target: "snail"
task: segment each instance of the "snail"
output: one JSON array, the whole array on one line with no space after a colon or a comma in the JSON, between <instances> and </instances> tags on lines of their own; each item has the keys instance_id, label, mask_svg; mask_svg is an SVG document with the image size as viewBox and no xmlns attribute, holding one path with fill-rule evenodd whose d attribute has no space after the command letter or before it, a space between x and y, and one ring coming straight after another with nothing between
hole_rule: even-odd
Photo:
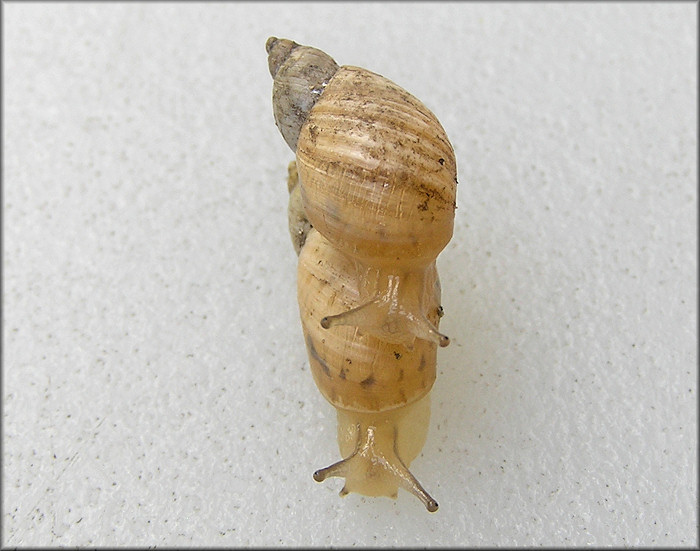
<instances>
[{"instance_id":1,"label":"snail","mask_svg":"<svg viewBox=\"0 0 700 551\"><path fill-rule=\"evenodd\" d=\"M400 486L418 497L431 513L439 506L408 469L426 441L430 415L430 392L436 377L437 347L449 345L449 338L437 329L443 312L436 259L452 237L456 202L456 161L450 141L434 114L412 95L383 76L355 66L340 66L323 51L272 36L266 43L269 70L273 78L273 111L276 125L296 157L288 167L289 229L298 258L297 282L300 317L312 375L321 393L337 410L339 450L343 459L314 473L313 477L318 483L329 477L346 478L340 496L353 492L368 496L397 497Z\"/></svg>"}]
</instances>

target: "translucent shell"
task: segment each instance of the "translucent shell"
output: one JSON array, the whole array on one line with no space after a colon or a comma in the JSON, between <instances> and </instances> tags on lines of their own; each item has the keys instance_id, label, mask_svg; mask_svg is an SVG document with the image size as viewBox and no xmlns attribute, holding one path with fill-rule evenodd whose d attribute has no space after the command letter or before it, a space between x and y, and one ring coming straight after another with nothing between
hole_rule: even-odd
<instances>
[{"instance_id":1,"label":"translucent shell","mask_svg":"<svg viewBox=\"0 0 700 551\"><path fill-rule=\"evenodd\" d=\"M328 330L322 327L321 320L329 314L341 313L356 308L365 302L358 275L358 267L352 259L333 246L318 232L312 229L300 254L297 278L300 315L312 373L317 386L327 400L336 407L348 410L380 412L397 408L418 400L429 392L435 380L437 347L435 342L417 338L410 349L378 337L356 326L344 325ZM428 269L424 301L429 320L437 326L440 309L440 290L434 263Z\"/></svg>"},{"instance_id":2,"label":"translucent shell","mask_svg":"<svg viewBox=\"0 0 700 551\"><path fill-rule=\"evenodd\" d=\"M456 164L452 147L443 128L431 111L410 94L384 77L358 67L342 66L326 86L322 96L309 113L300 133L296 152L304 209L312 225L337 247L370 263L410 264L415 265L432 261L451 239L456 202Z\"/></svg>"}]
</instances>

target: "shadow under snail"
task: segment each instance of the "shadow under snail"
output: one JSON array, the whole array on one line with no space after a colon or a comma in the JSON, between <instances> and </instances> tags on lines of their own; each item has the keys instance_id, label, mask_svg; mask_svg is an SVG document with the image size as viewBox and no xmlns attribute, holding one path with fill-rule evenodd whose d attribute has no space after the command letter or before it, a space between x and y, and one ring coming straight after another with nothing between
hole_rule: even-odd
<instances>
[{"instance_id":1,"label":"shadow under snail","mask_svg":"<svg viewBox=\"0 0 700 551\"><path fill-rule=\"evenodd\" d=\"M273 108L276 125L297 158L289 164L289 229L299 260L297 277L300 314L312 375L321 393L337 410L339 448L343 459L314 473L316 482L333 476L346 478L341 497L353 491L368 496L397 496L399 486L412 493L433 513L439 506L408 469L426 442L430 413L429 394L436 377L437 346L448 346L449 338L438 331L441 293L435 259L451 239L456 205L456 164L453 148L435 115L411 94L384 77L359 67L339 66L323 51L271 36L267 41L268 64L273 80Z\"/></svg>"}]
</instances>

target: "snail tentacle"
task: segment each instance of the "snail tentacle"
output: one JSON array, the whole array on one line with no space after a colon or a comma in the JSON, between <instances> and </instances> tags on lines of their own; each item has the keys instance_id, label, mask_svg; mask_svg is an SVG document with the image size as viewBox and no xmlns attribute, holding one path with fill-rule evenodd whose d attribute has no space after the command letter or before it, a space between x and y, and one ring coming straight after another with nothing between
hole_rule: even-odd
<instances>
[{"instance_id":1,"label":"snail tentacle","mask_svg":"<svg viewBox=\"0 0 700 551\"><path fill-rule=\"evenodd\" d=\"M402 345L409 349L413 348L415 339L419 338L435 343L442 347L449 345L449 337L439 332L424 314L416 315L408 311L392 308L382 296L362 305L342 313L323 317L319 323L325 330L335 326L355 326L361 329L383 337L386 341Z\"/></svg>"},{"instance_id":2,"label":"snail tentacle","mask_svg":"<svg viewBox=\"0 0 700 551\"><path fill-rule=\"evenodd\" d=\"M385 440L383 427L372 424L365 425L357 424L356 429L357 443L353 452L350 456L327 467L316 471L313 476L315 481L321 482L330 477L338 477L345 478L346 482L340 492L341 498L348 494L356 484L363 483L366 478L377 479L383 478L387 479L396 486L402 487L417 497L425 506L428 511L435 512L438 508L437 502L429 495L403 462L398 451L398 430L397 426L392 426L393 432L391 440L392 446L388 446ZM396 497L396 492L388 494L392 497Z\"/></svg>"},{"instance_id":3,"label":"snail tentacle","mask_svg":"<svg viewBox=\"0 0 700 551\"><path fill-rule=\"evenodd\" d=\"M449 337L441 333L425 314L431 308L430 303L436 301L434 284L432 296L427 290L431 289L427 270L408 271L402 274L385 274L386 270L359 267L358 272L361 276L362 283L360 293L372 297L359 306L338 314L324 316L321 320L321 326L325 329L335 326L350 325L371 333L390 342L404 345L407 349L412 349L416 338L423 339L443 347L449 345ZM433 305L434 311L437 315L436 320L439 321L439 308Z\"/></svg>"}]
</instances>

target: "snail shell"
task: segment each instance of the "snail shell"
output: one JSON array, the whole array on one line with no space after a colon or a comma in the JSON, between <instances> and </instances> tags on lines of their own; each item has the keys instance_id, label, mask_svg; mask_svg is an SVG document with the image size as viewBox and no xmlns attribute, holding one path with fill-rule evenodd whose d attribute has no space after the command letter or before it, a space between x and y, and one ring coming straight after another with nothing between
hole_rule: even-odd
<instances>
[{"instance_id":1,"label":"snail shell","mask_svg":"<svg viewBox=\"0 0 700 551\"><path fill-rule=\"evenodd\" d=\"M278 128L297 158L289 167L290 230L299 258L297 278L300 315L313 377L322 394L338 411L338 439L343 460L313 474L318 482L332 475L346 478L341 495L351 492L395 497L400 486L417 496L431 512L438 506L407 468L425 443L429 419L429 393L435 379L437 347L449 345L449 339L437 330L442 311L435 258L451 239L456 205L456 163L452 147L436 116L416 98L386 78L358 67L341 66L322 51L273 37L267 40L268 62L273 79L273 111Z\"/></svg>"}]
</instances>

